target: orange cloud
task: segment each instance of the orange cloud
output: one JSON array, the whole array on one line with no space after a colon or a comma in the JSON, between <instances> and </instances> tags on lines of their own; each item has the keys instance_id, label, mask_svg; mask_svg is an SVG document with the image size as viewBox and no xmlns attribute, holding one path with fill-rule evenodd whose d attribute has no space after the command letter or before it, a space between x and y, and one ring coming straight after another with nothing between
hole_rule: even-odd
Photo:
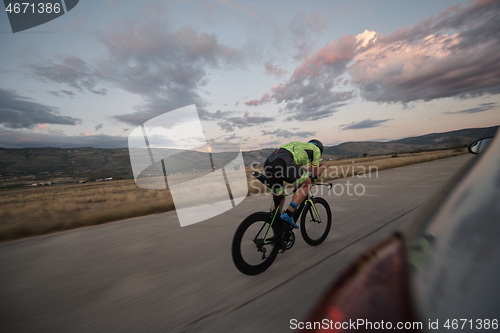
<instances>
[{"instance_id":1,"label":"orange cloud","mask_svg":"<svg viewBox=\"0 0 500 333\"><path fill-rule=\"evenodd\" d=\"M246 102L245 101L245 105L251 106L255 106L266 103L270 101L271 97L268 93L265 93L261 98L260 100L253 100Z\"/></svg>"},{"instance_id":2,"label":"orange cloud","mask_svg":"<svg viewBox=\"0 0 500 333\"><path fill-rule=\"evenodd\" d=\"M48 124L36 124L36 126L33 130L33 132L38 133L46 134L51 135L55 135L59 136L64 135L63 131L59 129L54 129L56 130L51 129Z\"/></svg>"},{"instance_id":3,"label":"orange cloud","mask_svg":"<svg viewBox=\"0 0 500 333\"><path fill-rule=\"evenodd\" d=\"M329 116L347 101L359 95L366 100L387 103L405 103L421 100L426 101L453 96L468 97L489 94L500 94L500 20L500 6L498 1L486 0L471 1L466 7L459 5L449 7L437 16L431 16L420 21L412 27L404 27L387 36L382 36L373 31L366 31L356 36L352 35L344 36L329 43L324 47L316 51L296 68L289 80L271 88L271 95L266 94L259 100L252 100L245 104L255 106L273 100L277 103L286 103L282 109L292 115L286 119L307 120L314 120ZM348 85L343 84L348 74L351 78Z\"/></svg>"}]
</instances>

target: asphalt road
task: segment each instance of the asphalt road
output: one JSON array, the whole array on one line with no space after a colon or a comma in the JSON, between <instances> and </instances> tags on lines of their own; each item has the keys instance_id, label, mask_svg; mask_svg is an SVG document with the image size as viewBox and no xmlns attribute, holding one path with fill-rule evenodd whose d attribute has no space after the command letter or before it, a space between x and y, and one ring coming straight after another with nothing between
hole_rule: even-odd
<instances>
[{"instance_id":1,"label":"asphalt road","mask_svg":"<svg viewBox=\"0 0 500 333\"><path fill-rule=\"evenodd\" d=\"M232 237L239 223L250 213L269 209L271 198L263 195L249 198L232 210L207 221L181 228L174 211L60 233L0 244L0 331L6 332L289 332L291 319L303 320L315 302L349 262L368 246L403 227L416 216L433 194L472 156L461 156L379 172L378 177L341 179L333 183L344 185L344 194L324 193L332 208L333 218L332 230L326 241L318 247L310 247L298 236L294 248L279 256L270 269L258 276L244 276L233 266L230 251ZM346 181L365 186L364 196L346 193Z\"/></svg>"}]
</instances>

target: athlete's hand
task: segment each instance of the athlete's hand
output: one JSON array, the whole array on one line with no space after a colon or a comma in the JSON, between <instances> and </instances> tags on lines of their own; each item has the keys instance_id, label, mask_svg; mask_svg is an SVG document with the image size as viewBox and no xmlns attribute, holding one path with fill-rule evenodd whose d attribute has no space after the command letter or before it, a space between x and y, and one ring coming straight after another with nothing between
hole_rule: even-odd
<instances>
[{"instance_id":1,"label":"athlete's hand","mask_svg":"<svg viewBox=\"0 0 500 333\"><path fill-rule=\"evenodd\" d=\"M318 172L319 170L318 176L325 170L329 167L328 163L326 162L321 162L319 168Z\"/></svg>"},{"instance_id":2,"label":"athlete's hand","mask_svg":"<svg viewBox=\"0 0 500 333\"><path fill-rule=\"evenodd\" d=\"M313 167L311 171L311 175L315 178L318 178L323 171L329 166L327 162L321 162L319 166L317 167Z\"/></svg>"}]
</instances>

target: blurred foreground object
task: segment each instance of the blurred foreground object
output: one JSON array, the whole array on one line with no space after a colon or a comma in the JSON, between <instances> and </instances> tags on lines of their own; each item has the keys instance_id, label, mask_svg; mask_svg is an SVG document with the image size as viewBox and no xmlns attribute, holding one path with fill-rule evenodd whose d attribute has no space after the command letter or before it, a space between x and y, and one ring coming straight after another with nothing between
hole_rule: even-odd
<instances>
[{"instance_id":1,"label":"blurred foreground object","mask_svg":"<svg viewBox=\"0 0 500 333\"><path fill-rule=\"evenodd\" d=\"M342 331L355 328L359 331L378 331L398 329L398 323L404 323L399 329L410 331L446 331L459 328L462 332L485 329L497 330L500 317L500 288L498 284L500 280L500 222L500 140L498 136L473 142L468 148L471 152L479 155L468 163L440 192L405 232L394 235L365 252L343 273L313 310L305 322L320 322L326 324L321 328L333 328ZM341 325L346 322L357 322L356 326ZM386 326L379 326L382 321Z\"/></svg>"}]
</instances>

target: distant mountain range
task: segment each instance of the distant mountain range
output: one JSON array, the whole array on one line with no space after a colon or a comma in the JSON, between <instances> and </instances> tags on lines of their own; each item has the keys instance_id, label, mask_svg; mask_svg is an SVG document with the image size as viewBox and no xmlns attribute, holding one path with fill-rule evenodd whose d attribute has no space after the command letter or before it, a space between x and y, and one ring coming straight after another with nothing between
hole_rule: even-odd
<instances>
[{"instance_id":1,"label":"distant mountain range","mask_svg":"<svg viewBox=\"0 0 500 333\"><path fill-rule=\"evenodd\" d=\"M369 155L376 155L423 150L432 150L443 149L466 146L475 140L486 137L495 135L499 126L495 126L484 128L475 128L465 129L441 133L434 133L421 136L412 137L386 142L373 142L369 141L361 142L349 142L325 148L324 154L339 157L348 157L359 156L365 153Z\"/></svg>"},{"instance_id":2,"label":"distant mountain range","mask_svg":"<svg viewBox=\"0 0 500 333\"><path fill-rule=\"evenodd\" d=\"M88 147L84 148L24 148L20 149L8 148L0 148L0 179L1 183L16 181L21 181L25 182L57 178L64 182L110 177L115 179L132 178L132 173L128 149L100 149ZM498 126L493 127L465 129L442 133L436 133L385 142L349 142L325 148L324 158L340 158L361 156L363 154L374 155L416 151L442 149L465 146L477 139L492 136L496 133ZM170 160L168 174L203 171L197 169L196 166L202 165L201 161L206 159L205 153L188 152L180 159ZM244 161L247 166L253 163L263 164L266 158L271 154L274 149L263 149L243 152ZM235 157L235 153L220 153L214 154L214 160L222 164L227 163Z\"/></svg>"}]
</instances>

